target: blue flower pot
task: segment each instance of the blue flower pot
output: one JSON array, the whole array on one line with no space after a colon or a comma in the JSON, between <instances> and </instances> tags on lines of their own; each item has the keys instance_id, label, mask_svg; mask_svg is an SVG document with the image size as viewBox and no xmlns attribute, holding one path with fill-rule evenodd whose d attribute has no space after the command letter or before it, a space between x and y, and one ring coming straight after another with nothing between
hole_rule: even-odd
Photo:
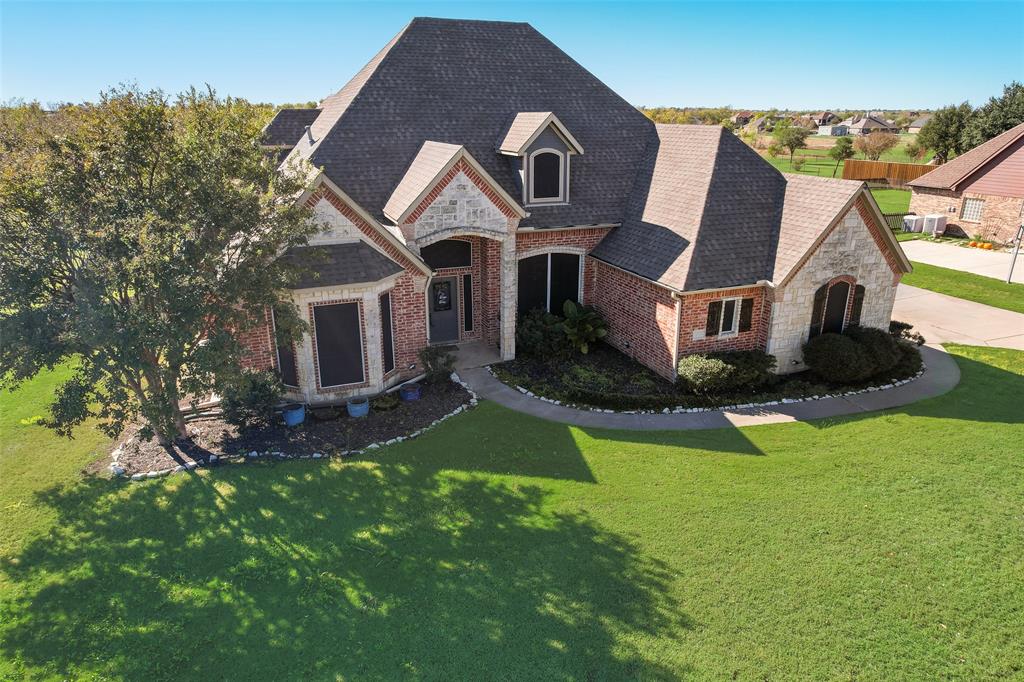
<instances>
[{"instance_id":1,"label":"blue flower pot","mask_svg":"<svg viewBox=\"0 0 1024 682\"><path fill-rule=\"evenodd\" d=\"M349 399L346 405L349 416L354 417L361 417L366 416L369 412L369 403L368 398L363 397Z\"/></svg>"},{"instance_id":2,"label":"blue flower pot","mask_svg":"<svg viewBox=\"0 0 1024 682\"><path fill-rule=\"evenodd\" d=\"M415 383L403 385L400 389L400 396L403 401L412 401L419 400L421 396L421 385Z\"/></svg>"},{"instance_id":3,"label":"blue flower pot","mask_svg":"<svg viewBox=\"0 0 1024 682\"><path fill-rule=\"evenodd\" d=\"M305 404L288 404L282 410L282 415L286 426L293 427L303 423L305 418Z\"/></svg>"}]
</instances>

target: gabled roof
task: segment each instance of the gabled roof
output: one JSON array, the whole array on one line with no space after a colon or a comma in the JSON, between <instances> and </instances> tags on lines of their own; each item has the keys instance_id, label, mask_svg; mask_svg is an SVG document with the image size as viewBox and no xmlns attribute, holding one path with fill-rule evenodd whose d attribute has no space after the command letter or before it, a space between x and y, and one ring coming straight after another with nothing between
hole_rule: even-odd
<instances>
[{"instance_id":1,"label":"gabled roof","mask_svg":"<svg viewBox=\"0 0 1024 682\"><path fill-rule=\"evenodd\" d=\"M888 128L892 127L889 123L873 116L869 116L865 117L855 117L849 127L854 128L877 127L881 127Z\"/></svg>"},{"instance_id":2,"label":"gabled roof","mask_svg":"<svg viewBox=\"0 0 1024 682\"><path fill-rule=\"evenodd\" d=\"M548 126L552 126L556 132L565 142L571 153L582 154L583 148L553 112L520 112L515 116L497 147L500 153L517 156L521 155Z\"/></svg>"},{"instance_id":3,"label":"gabled roof","mask_svg":"<svg viewBox=\"0 0 1024 682\"><path fill-rule=\"evenodd\" d=\"M934 188L955 190L957 186L966 180L1009 146L1015 143L1024 136L1024 122L976 147L908 183L912 187Z\"/></svg>"},{"instance_id":4,"label":"gabled roof","mask_svg":"<svg viewBox=\"0 0 1024 682\"><path fill-rule=\"evenodd\" d=\"M693 290L738 286L771 278L773 268L786 184L782 175L733 134L717 126L691 125L657 125L658 142L652 146L640 170L622 226L611 232L591 253L599 259L675 290Z\"/></svg>"},{"instance_id":5,"label":"gabled roof","mask_svg":"<svg viewBox=\"0 0 1024 682\"><path fill-rule=\"evenodd\" d=\"M402 267L373 247L362 241L344 243L292 248L282 256L283 260L301 265L298 279L291 288L298 289L375 282L403 271Z\"/></svg>"},{"instance_id":6,"label":"gabled roof","mask_svg":"<svg viewBox=\"0 0 1024 682\"><path fill-rule=\"evenodd\" d=\"M385 205L383 212L386 217L397 225L401 225L452 167L461 160L465 160L483 179L494 187L496 191L521 217L526 215L525 210L492 179L486 171L463 146L431 141L425 141Z\"/></svg>"},{"instance_id":7,"label":"gabled roof","mask_svg":"<svg viewBox=\"0 0 1024 682\"><path fill-rule=\"evenodd\" d=\"M495 145L518 112L557 112L558 119L577 139L587 141L587 153L579 155L572 163L573 183L570 204L533 207L521 226L538 227L620 223L623 209L646 145L654 138L653 123L529 25L521 23L416 18L337 93L324 100L321 113L312 126L313 144L302 137L289 157L306 158L380 221L385 207L425 139L465 147L495 182L511 197L521 194L519 175L508 158L495 152Z\"/></svg>"},{"instance_id":8,"label":"gabled roof","mask_svg":"<svg viewBox=\"0 0 1024 682\"><path fill-rule=\"evenodd\" d=\"M270 122L264 127L263 132L262 144L269 146L278 146L293 147L302 135L307 125L311 125L321 113L321 109L301 108L285 108L278 111Z\"/></svg>"},{"instance_id":9,"label":"gabled roof","mask_svg":"<svg viewBox=\"0 0 1024 682\"><path fill-rule=\"evenodd\" d=\"M931 114L927 114L918 118L910 123L908 127L922 127L931 119L932 115Z\"/></svg>"}]
</instances>

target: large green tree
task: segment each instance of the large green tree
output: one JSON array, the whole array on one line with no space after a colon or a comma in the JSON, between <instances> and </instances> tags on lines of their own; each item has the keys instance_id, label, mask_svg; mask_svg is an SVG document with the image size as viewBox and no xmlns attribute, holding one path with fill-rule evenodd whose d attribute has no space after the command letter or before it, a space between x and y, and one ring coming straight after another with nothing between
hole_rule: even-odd
<instances>
[{"instance_id":1,"label":"large green tree","mask_svg":"<svg viewBox=\"0 0 1024 682\"><path fill-rule=\"evenodd\" d=\"M1015 81L1004 87L1003 94L999 97L993 97L986 103L975 110L973 115L965 125L962 134L962 146L964 150L970 149L1024 122L1024 84Z\"/></svg>"},{"instance_id":2,"label":"large green tree","mask_svg":"<svg viewBox=\"0 0 1024 682\"><path fill-rule=\"evenodd\" d=\"M971 106L965 102L959 105L952 105L938 109L924 126L918 135L917 141L922 147L933 150L937 159L941 162L945 162L954 154L959 154L971 147L964 145L963 138L964 130L973 113Z\"/></svg>"},{"instance_id":3,"label":"large green tree","mask_svg":"<svg viewBox=\"0 0 1024 682\"><path fill-rule=\"evenodd\" d=\"M236 376L242 349L235 335L263 319L265 309L282 301L292 273L278 257L285 249L305 242L314 228L307 209L294 200L303 191L306 173L279 174L257 144L266 112L245 102L192 90L171 101L162 92L123 88L106 93L98 104L75 107L71 122L39 148L33 163L0 175L0 382L8 388L58 363L73 362L77 371L56 393L47 424L63 433L93 415L112 436L140 417L146 431L166 442L187 436L183 412L189 399L205 395ZM284 328L301 329L294 306L282 306Z\"/></svg>"},{"instance_id":4,"label":"large green tree","mask_svg":"<svg viewBox=\"0 0 1024 682\"><path fill-rule=\"evenodd\" d=\"M783 120L776 125L772 133L773 140L780 146L788 150L790 163L792 164L794 153L801 148L812 132L808 129L794 125L789 120Z\"/></svg>"}]
</instances>

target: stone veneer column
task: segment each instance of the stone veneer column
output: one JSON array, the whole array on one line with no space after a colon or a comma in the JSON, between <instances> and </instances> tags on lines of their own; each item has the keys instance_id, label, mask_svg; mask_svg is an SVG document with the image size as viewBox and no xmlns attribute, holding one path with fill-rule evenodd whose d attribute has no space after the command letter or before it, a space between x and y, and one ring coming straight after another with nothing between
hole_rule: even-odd
<instances>
[{"instance_id":1,"label":"stone veneer column","mask_svg":"<svg viewBox=\"0 0 1024 682\"><path fill-rule=\"evenodd\" d=\"M500 345L502 360L510 360L515 357L515 338L517 295L517 276L516 239L514 230L501 241L501 303L500 307L501 323Z\"/></svg>"}]
</instances>

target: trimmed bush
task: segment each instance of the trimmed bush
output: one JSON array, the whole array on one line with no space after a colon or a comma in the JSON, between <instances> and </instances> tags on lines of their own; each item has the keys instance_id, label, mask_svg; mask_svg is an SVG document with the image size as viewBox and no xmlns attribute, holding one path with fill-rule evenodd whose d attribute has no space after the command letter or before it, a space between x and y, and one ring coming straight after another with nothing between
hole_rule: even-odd
<instances>
[{"instance_id":1,"label":"trimmed bush","mask_svg":"<svg viewBox=\"0 0 1024 682\"><path fill-rule=\"evenodd\" d=\"M437 382L445 380L449 377L452 372L454 363L454 357L444 346L429 346L420 351L419 356L426 376L425 380L429 382Z\"/></svg>"},{"instance_id":2,"label":"trimmed bush","mask_svg":"<svg viewBox=\"0 0 1024 682\"><path fill-rule=\"evenodd\" d=\"M826 333L811 339L803 347L803 356L805 364L819 377L826 382L841 384L854 383L865 379L876 373L874 361L866 348L849 337L833 333Z\"/></svg>"},{"instance_id":3,"label":"trimmed bush","mask_svg":"<svg viewBox=\"0 0 1024 682\"><path fill-rule=\"evenodd\" d=\"M891 320L889 326L889 333L898 340L903 340L911 342L919 346L923 345L926 341L924 337L918 332L912 332L913 325L901 321Z\"/></svg>"},{"instance_id":4,"label":"trimmed bush","mask_svg":"<svg viewBox=\"0 0 1024 682\"><path fill-rule=\"evenodd\" d=\"M677 368L678 376L693 393L713 395L759 388L772 379L776 361L775 357L764 352L756 351L735 351L707 354L698 354L686 356L681 359Z\"/></svg>"},{"instance_id":5,"label":"trimmed bush","mask_svg":"<svg viewBox=\"0 0 1024 682\"><path fill-rule=\"evenodd\" d=\"M872 374L879 374L891 370L901 358L899 343L892 335L882 330L874 328L854 326L847 329L844 334L859 344L868 352L874 365L874 370Z\"/></svg>"},{"instance_id":6,"label":"trimmed bush","mask_svg":"<svg viewBox=\"0 0 1024 682\"><path fill-rule=\"evenodd\" d=\"M220 406L223 412L225 421L241 428L249 428L268 425L273 421L276 409L284 394L284 388L279 378L275 373L267 371L244 371L236 379L223 386Z\"/></svg>"},{"instance_id":7,"label":"trimmed bush","mask_svg":"<svg viewBox=\"0 0 1024 682\"><path fill-rule=\"evenodd\" d=\"M569 355L571 348L562 326L563 319L539 308L526 312L518 317L516 332L516 346L517 354L541 358L556 357L565 357Z\"/></svg>"},{"instance_id":8,"label":"trimmed bush","mask_svg":"<svg viewBox=\"0 0 1024 682\"><path fill-rule=\"evenodd\" d=\"M563 307L564 319L562 327L570 345L574 350L586 355L592 345L607 335L608 327L606 321L596 309L590 306L580 306L570 300L565 300Z\"/></svg>"}]
</instances>

